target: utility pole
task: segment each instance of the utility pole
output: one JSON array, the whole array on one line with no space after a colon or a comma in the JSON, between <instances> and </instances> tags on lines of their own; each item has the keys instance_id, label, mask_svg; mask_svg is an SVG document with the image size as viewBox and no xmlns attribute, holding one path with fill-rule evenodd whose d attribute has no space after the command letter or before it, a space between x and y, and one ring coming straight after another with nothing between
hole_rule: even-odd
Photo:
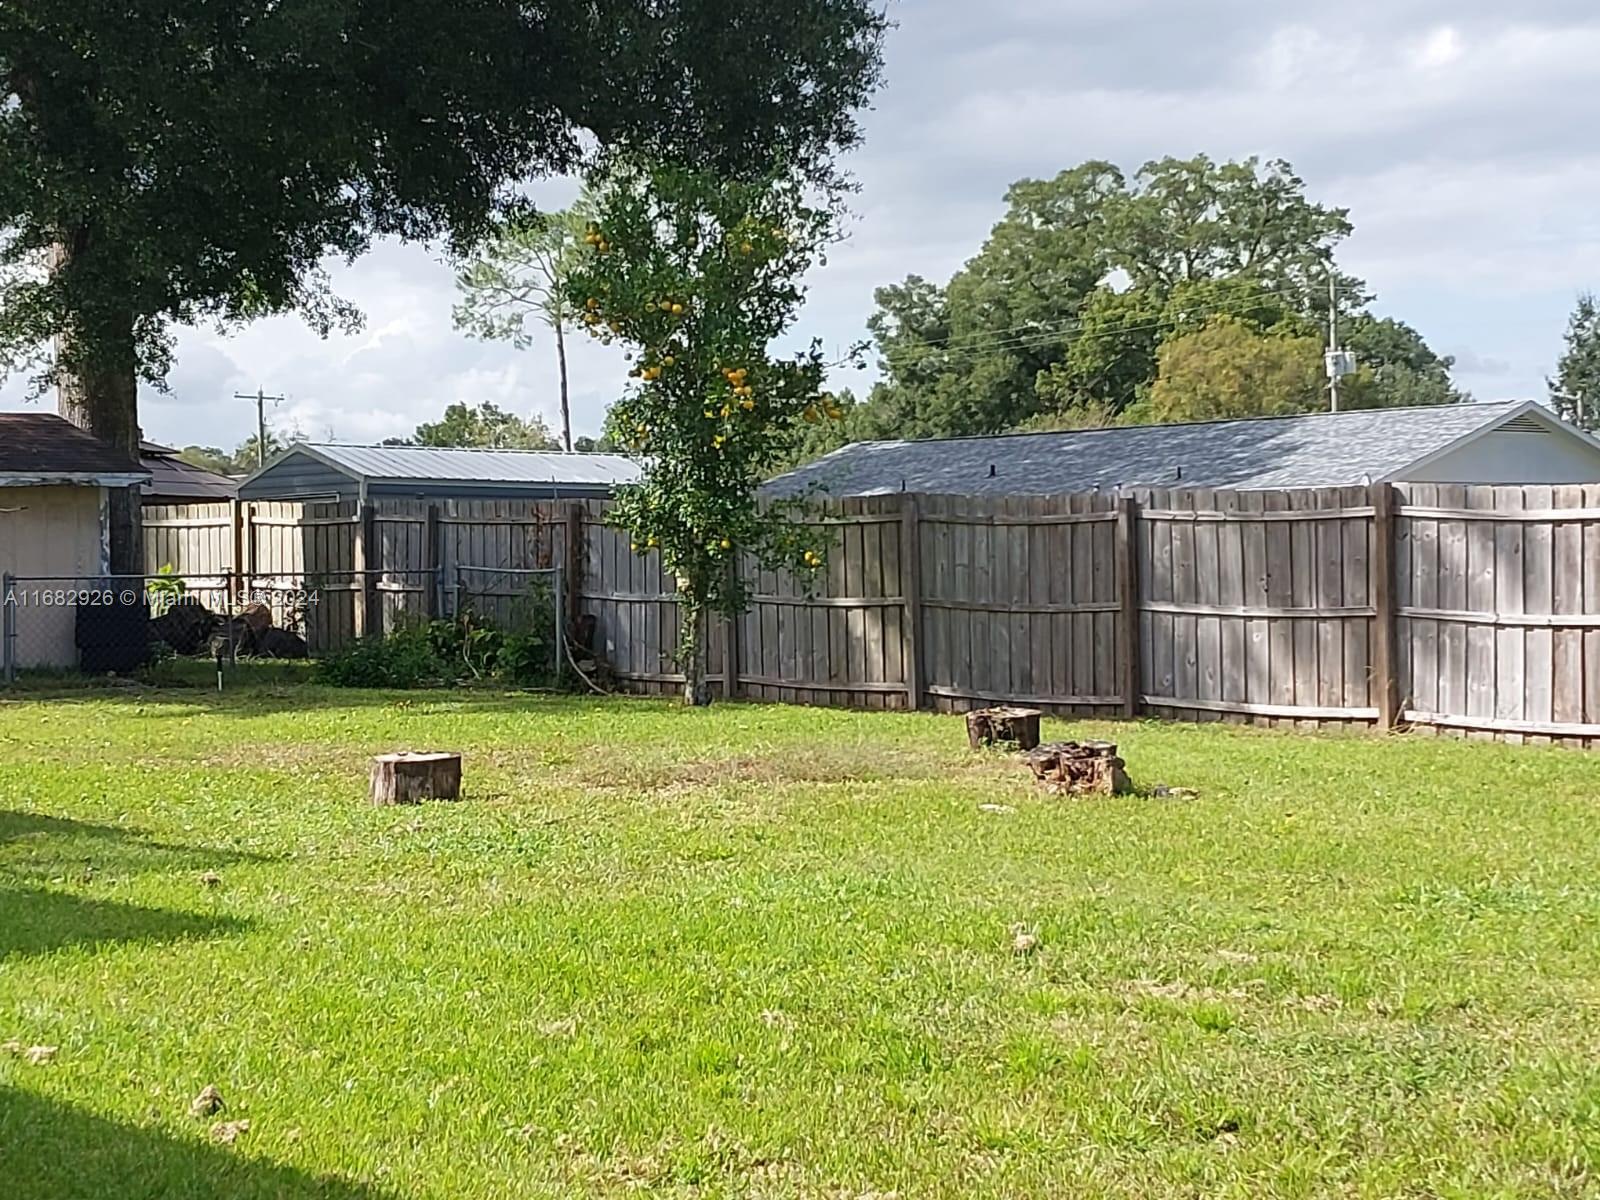
<instances>
[{"instance_id":1,"label":"utility pole","mask_svg":"<svg viewBox=\"0 0 1600 1200\"><path fill-rule=\"evenodd\" d=\"M1340 377L1334 357L1338 352L1337 292L1334 272L1330 269L1328 275L1329 299L1329 363L1331 411L1339 412L1339 385Z\"/></svg>"},{"instance_id":2,"label":"utility pole","mask_svg":"<svg viewBox=\"0 0 1600 1200\"><path fill-rule=\"evenodd\" d=\"M1325 357L1326 373L1330 382L1331 411L1338 412L1340 408L1340 381L1346 375L1354 373L1356 366L1354 354L1339 347L1337 304L1338 291L1335 272L1330 261L1328 271L1329 305L1329 345Z\"/></svg>"},{"instance_id":3,"label":"utility pole","mask_svg":"<svg viewBox=\"0 0 1600 1200\"><path fill-rule=\"evenodd\" d=\"M246 393L235 393L234 398L238 400L255 401L257 413L257 468L265 466L266 450L265 404L270 400L275 406L282 403L286 397L280 396L269 396L264 393L264 389L260 389L253 395Z\"/></svg>"},{"instance_id":4,"label":"utility pole","mask_svg":"<svg viewBox=\"0 0 1600 1200\"><path fill-rule=\"evenodd\" d=\"M1553 400L1564 402L1571 406L1572 422L1585 430L1589 429L1588 420L1588 408L1585 396L1581 394L1566 393L1551 391L1550 395Z\"/></svg>"}]
</instances>

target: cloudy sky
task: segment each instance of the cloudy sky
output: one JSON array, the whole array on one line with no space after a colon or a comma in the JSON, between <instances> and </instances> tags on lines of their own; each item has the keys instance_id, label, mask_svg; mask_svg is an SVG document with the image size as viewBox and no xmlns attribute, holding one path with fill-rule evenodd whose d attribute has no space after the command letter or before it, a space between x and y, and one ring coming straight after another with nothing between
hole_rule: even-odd
<instances>
[{"instance_id":1,"label":"cloudy sky","mask_svg":"<svg viewBox=\"0 0 1600 1200\"><path fill-rule=\"evenodd\" d=\"M1003 190L1017 177L1046 175L1095 157L1131 168L1164 154L1287 157L1317 200L1350 208L1356 231L1341 259L1378 292L1377 310L1414 323L1437 350L1457 356L1457 382L1481 399L1540 396L1577 291L1600 286L1600 100L1592 65L1600 60L1600 13L1591 0L1532 0L1517 7L1476 0L1348 0L1321 10L1248 0L898 0L888 54L888 82L867 122L868 142L850 163L862 186L850 239L815 276L801 332L838 347L864 337L873 288L915 272L942 281L976 250L1001 211ZM260 387L288 397L270 416L277 427L350 442L403 434L450 403L487 401L556 421L554 349L544 342L525 352L469 340L451 328L452 276L433 250L386 244L352 267L333 267L335 288L367 313L362 334L320 341L291 317L267 321L224 337L210 329L183 330L169 395L146 391L141 401L145 434L163 442L235 445L253 430L253 407L230 397ZM576 432L595 432L626 374L615 354L583 343L572 358ZM552 180L535 190L550 205L570 199L572 185ZM27 403L15 382L0 392L0 407ZM871 374L836 379L859 387Z\"/></svg>"}]
</instances>

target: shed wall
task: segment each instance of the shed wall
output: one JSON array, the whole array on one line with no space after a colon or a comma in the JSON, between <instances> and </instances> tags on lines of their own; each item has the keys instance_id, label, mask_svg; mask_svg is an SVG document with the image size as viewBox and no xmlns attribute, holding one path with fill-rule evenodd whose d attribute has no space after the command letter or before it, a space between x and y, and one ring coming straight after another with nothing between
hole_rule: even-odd
<instances>
[{"instance_id":1,"label":"shed wall","mask_svg":"<svg viewBox=\"0 0 1600 1200\"><path fill-rule=\"evenodd\" d=\"M336 470L303 454L291 453L239 488L240 499L267 500L302 500L312 498L329 499L335 496L341 499L355 499L359 488L356 481Z\"/></svg>"},{"instance_id":2,"label":"shed wall","mask_svg":"<svg viewBox=\"0 0 1600 1200\"><path fill-rule=\"evenodd\" d=\"M103 570L102 488L65 485L11 488L0 491L0 571L20 578L14 602L26 609L28 636L16 642L19 668L51 667L68 668L76 665L74 608L69 604L47 604L39 593L71 590L78 581L93 581ZM45 583L28 581L41 576L62 577Z\"/></svg>"},{"instance_id":3,"label":"shed wall","mask_svg":"<svg viewBox=\"0 0 1600 1200\"><path fill-rule=\"evenodd\" d=\"M1600 482L1600 450L1567 433L1496 431L1483 436L1419 469L1400 472L1405 482L1453 483L1495 485L1534 484L1576 484Z\"/></svg>"}]
</instances>

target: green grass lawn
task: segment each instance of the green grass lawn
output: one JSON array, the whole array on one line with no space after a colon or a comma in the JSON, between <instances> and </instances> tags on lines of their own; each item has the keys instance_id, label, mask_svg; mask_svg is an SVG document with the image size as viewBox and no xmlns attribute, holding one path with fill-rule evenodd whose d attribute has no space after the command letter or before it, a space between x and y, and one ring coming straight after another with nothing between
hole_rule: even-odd
<instances>
[{"instance_id":1,"label":"green grass lawn","mask_svg":"<svg viewBox=\"0 0 1600 1200\"><path fill-rule=\"evenodd\" d=\"M657 703L482 694L363 695L296 686L210 694L201 689L33 695L0 703L0 1043L0 1176L0 1197L459 1198L631 1195L777 1197L1545 1197L1600 1195L1600 758L1557 750L1175 726L1052 725L1047 735L1108 734L1121 743L1136 782L1197 787L1199 799L1058 800L1039 795L1014 760L969 754L956 718L738 706L689 713ZM470 795L460 804L384 810L364 804L368 755L400 747L462 749ZM219 1117L190 1117L190 1100L213 1083L228 1103ZM250 1122L230 1145L212 1136L222 1120ZM1033 954L1013 951L1016 924L1038 934ZM14 1051L57 1046L48 1062Z\"/></svg>"}]
</instances>

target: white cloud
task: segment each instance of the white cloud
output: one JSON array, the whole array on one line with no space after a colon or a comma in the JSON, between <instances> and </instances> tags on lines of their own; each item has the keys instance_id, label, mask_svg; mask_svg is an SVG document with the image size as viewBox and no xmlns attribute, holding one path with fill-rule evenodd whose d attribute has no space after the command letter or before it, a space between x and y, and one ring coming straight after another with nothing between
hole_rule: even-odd
<instances>
[{"instance_id":1,"label":"white cloud","mask_svg":"<svg viewBox=\"0 0 1600 1200\"><path fill-rule=\"evenodd\" d=\"M1428 69L1436 69L1446 67L1460 59L1464 51L1461 35L1454 27L1444 26L1430 32L1422 41L1416 53L1416 60L1419 66Z\"/></svg>"}]
</instances>

